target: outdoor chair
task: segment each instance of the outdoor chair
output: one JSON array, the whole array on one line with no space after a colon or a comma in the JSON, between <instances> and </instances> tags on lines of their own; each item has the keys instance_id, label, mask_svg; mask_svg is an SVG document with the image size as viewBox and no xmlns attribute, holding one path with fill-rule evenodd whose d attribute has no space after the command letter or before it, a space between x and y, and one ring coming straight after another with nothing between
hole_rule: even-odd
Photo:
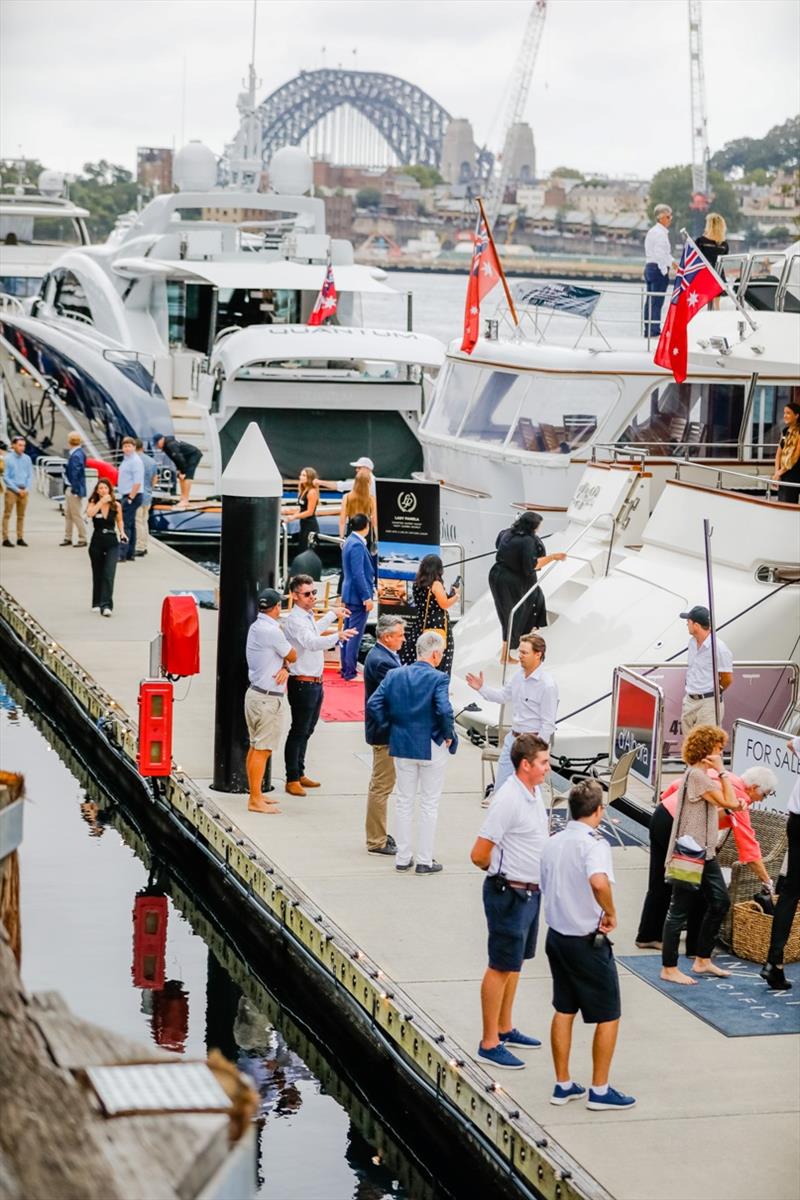
<instances>
[{"instance_id":1,"label":"outdoor chair","mask_svg":"<svg viewBox=\"0 0 800 1200\"><path fill-rule=\"evenodd\" d=\"M608 808L612 803L625 795L629 777L638 748L636 747L620 756L609 773L602 774L594 768L587 776L572 775L572 782L580 782L583 778L596 779L605 790L604 807ZM549 814L548 827L552 828L552 819L555 808L560 804L567 805L568 791L557 793L554 789ZM626 848L619 831L609 817L605 817L604 821L614 834L621 847Z\"/></svg>"},{"instance_id":2,"label":"outdoor chair","mask_svg":"<svg viewBox=\"0 0 800 1200\"><path fill-rule=\"evenodd\" d=\"M483 807L488 807L489 794L487 792L488 784L486 774L486 768L488 764L491 785L493 789L495 782L495 766L499 759L503 743L512 726L503 724L498 726L498 740L496 746L490 744L487 739L481 753L481 770L482 792L481 803Z\"/></svg>"},{"instance_id":3,"label":"outdoor chair","mask_svg":"<svg viewBox=\"0 0 800 1200\"><path fill-rule=\"evenodd\" d=\"M733 908L735 904L751 899L761 890L762 884L749 866L739 862L735 841L731 831L717 852L717 860L721 867L730 868L731 878L728 890L731 904L720 932L720 940L729 945L731 941ZM751 809L750 813L753 829L760 845L764 864L773 882L777 880L787 847L786 820L785 814Z\"/></svg>"}]
</instances>

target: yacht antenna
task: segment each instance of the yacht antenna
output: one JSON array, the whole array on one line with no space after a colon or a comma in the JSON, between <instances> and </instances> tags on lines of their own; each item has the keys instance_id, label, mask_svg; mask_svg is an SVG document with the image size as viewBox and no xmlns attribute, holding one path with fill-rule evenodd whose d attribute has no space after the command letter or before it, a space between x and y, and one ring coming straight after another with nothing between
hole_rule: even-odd
<instances>
[{"instance_id":1,"label":"yacht antenna","mask_svg":"<svg viewBox=\"0 0 800 1200\"><path fill-rule=\"evenodd\" d=\"M701 0L688 0L690 65L692 138L692 192L691 209L702 212L706 211L710 204L708 169L709 157L703 56Z\"/></svg>"}]
</instances>

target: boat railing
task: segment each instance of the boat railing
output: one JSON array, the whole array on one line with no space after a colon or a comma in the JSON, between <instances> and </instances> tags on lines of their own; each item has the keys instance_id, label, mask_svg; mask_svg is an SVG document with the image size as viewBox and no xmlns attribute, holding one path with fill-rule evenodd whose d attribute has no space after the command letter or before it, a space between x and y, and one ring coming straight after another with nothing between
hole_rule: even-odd
<instances>
[{"instance_id":1,"label":"boat railing","mask_svg":"<svg viewBox=\"0 0 800 1200\"><path fill-rule=\"evenodd\" d=\"M663 292L649 292L644 282L638 284L609 286L592 285L591 292L598 294L598 301L590 315L580 312L572 313L558 307L526 305L514 302L520 325L516 325L507 304L503 303L498 307L494 320L504 336L513 339L528 337L539 343L551 340L558 344L569 344L576 349L587 336L599 338L611 349L609 338L630 337L641 341L642 345L649 349L657 346L658 336L646 331L644 316L646 297L661 298L665 303L671 292L671 286ZM569 281L553 280L553 284L574 287ZM631 297L638 303L630 304Z\"/></svg>"},{"instance_id":2,"label":"boat railing","mask_svg":"<svg viewBox=\"0 0 800 1200\"><path fill-rule=\"evenodd\" d=\"M745 460L757 466L761 465L771 467L774 457L775 446L757 442L742 442L730 440L725 442L694 442L678 441L665 443L664 439L658 441L593 443L590 457L586 459L578 458L577 452L573 452L573 461L597 463L610 456L614 462L628 462L635 460L643 465L650 458L677 460L690 460L693 456L702 458L727 457L741 460L746 453L751 456ZM759 458L757 454L765 452L769 456ZM669 447L665 453L665 444Z\"/></svg>"},{"instance_id":3,"label":"boat railing","mask_svg":"<svg viewBox=\"0 0 800 1200\"><path fill-rule=\"evenodd\" d=\"M717 467L689 461L675 464L675 479L680 481L684 470L705 472L707 477L715 477L714 487L718 490L739 491L745 488L750 492L763 489L765 499L776 499L777 488L788 488L800 494L800 483L778 480L758 474L750 474L727 467ZM743 481L740 487L723 483L724 477Z\"/></svg>"},{"instance_id":4,"label":"boat railing","mask_svg":"<svg viewBox=\"0 0 800 1200\"><path fill-rule=\"evenodd\" d=\"M610 567L616 529L616 518L612 512L607 511L597 514L583 527L579 533L565 549L564 553L568 556L573 549L598 522L603 519L609 519L611 523L609 543L604 572L604 576L608 575ZM510 644L514 618L518 610L530 599L534 592L538 588L554 567L556 563L550 563L538 576L536 581L512 608L505 633L505 641L507 648ZM501 680L501 687L504 686L508 667L508 657L506 653ZM502 725L502 708L499 721Z\"/></svg>"},{"instance_id":5,"label":"boat railing","mask_svg":"<svg viewBox=\"0 0 800 1200\"><path fill-rule=\"evenodd\" d=\"M7 313L17 315L25 315L25 309L18 297L5 292L0 292L0 313Z\"/></svg>"},{"instance_id":6,"label":"boat railing","mask_svg":"<svg viewBox=\"0 0 800 1200\"><path fill-rule=\"evenodd\" d=\"M759 252L751 254L736 254L724 256L718 260L717 270L723 272L727 281L752 308L780 312L797 312L800 307L800 253Z\"/></svg>"}]
</instances>

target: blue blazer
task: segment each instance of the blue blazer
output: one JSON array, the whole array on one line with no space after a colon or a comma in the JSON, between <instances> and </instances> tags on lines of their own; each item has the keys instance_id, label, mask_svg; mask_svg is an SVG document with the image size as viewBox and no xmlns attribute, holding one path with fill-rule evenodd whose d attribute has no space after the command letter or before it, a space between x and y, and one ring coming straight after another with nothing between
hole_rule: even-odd
<instances>
[{"instance_id":1,"label":"blue blazer","mask_svg":"<svg viewBox=\"0 0 800 1200\"><path fill-rule=\"evenodd\" d=\"M451 738L450 753L455 753L457 745L453 711L449 698L449 677L425 662L417 661L411 665L389 671L376 691L367 702L367 718L373 722L376 740L373 744L388 744L390 756L430 761L431 756L431 740L438 745Z\"/></svg>"},{"instance_id":2,"label":"blue blazer","mask_svg":"<svg viewBox=\"0 0 800 1200\"><path fill-rule=\"evenodd\" d=\"M86 482L85 477L86 455L81 446L69 454L64 470L66 481L73 493L80 497L86 497Z\"/></svg>"},{"instance_id":3,"label":"blue blazer","mask_svg":"<svg viewBox=\"0 0 800 1200\"><path fill-rule=\"evenodd\" d=\"M357 533L351 533L345 542L342 553L342 565L343 577L341 593L343 604L363 606L366 601L373 599L375 580L375 570L373 560L363 539Z\"/></svg>"},{"instance_id":4,"label":"blue blazer","mask_svg":"<svg viewBox=\"0 0 800 1200\"><path fill-rule=\"evenodd\" d=\"M366 701L375 693L388 672L401 666L398 656L394 654L378 641L369 652L364 662L364 675L365 695ZM378 735L380 731L368 708L365 711L365 735L367 743L371 745L382 745L387 743L381 741Z\"/></svg>"}]
</instances>

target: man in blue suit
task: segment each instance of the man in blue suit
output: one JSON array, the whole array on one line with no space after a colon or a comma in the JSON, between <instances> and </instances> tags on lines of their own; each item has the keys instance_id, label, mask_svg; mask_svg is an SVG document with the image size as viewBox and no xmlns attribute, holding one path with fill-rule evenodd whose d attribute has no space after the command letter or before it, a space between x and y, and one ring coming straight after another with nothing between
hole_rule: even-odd
<instances>
[{"instance_id":1,"label":"man in blue suit","mask_svg":"<svg viewBox=\"0 0 800 1200\"><path fill-rule=\"evenodd\" d=\"M342 576L341 597L350 614L345 622L345 629L356 629L356 635L344 643L341 650L341 674L345 680L354 680L357 675L358 653L366 625L367 615L372 608L375 582L375 570L373 561L366 544L369 528L369 518L363 514L356 514L351 521L351 532L344 544L342 555Z\"/></svg>"},{"instance_id":2,"label":"man in blue suit","mask_svg":"<svg viewBox=\"0 0 800 1200\"><path fill-rule=\"evenodd\" d=\"M427 875L440 872L443 868L432 856L439 802L449 753L455 753L457 746L453 710L448 696L449 678L437 670L445 651L445 640L437 631L427 631L416 642L417 661L411 665L390 671L367 703L367 713L377 741L388 744L396 772L396 870L408 871L414 863L413 831L415 800L419 791L419 811L417 825L416 874Z\"/></svg>"}]
</instances>

